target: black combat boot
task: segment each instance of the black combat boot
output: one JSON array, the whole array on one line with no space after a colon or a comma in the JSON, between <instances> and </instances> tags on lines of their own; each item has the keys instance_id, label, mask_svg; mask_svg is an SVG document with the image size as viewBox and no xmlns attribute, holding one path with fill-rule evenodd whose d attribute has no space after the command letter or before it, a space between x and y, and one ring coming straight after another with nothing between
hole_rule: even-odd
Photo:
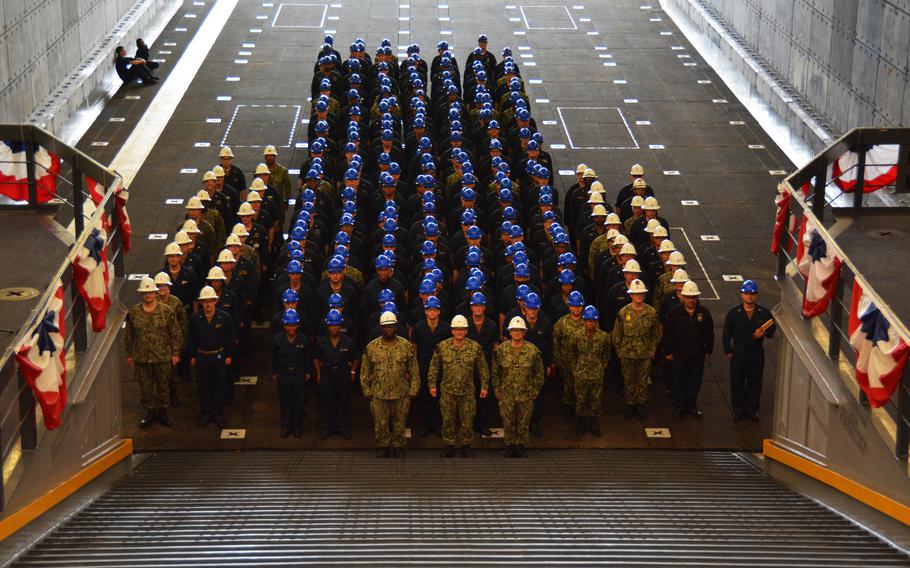
<instances>
[{"instance_id":1,"label":"black combat boot","mask_svg":"<svg viewBox=\"0 0 910 568\"><path fill-rule=\"evenodd\" d=\"M515 457L514 452L515 452L514 448L515 447L511 445L507 445L506 448L505 457L507 458L511 458Z\"/></svg>"},{"instance_id":2,"label":"black combat boot","mask_svg":"<svg viewBox=\"0 0 910 568\"><path fill-rule=\"evenodd\" d=\"M631 419L636 413L636 409L635 405L628 405L627 403L626 408L623 417L626 419Z\"/></svg>"},{"instance_id":3,"label":"black combat boot","mask_svg":"<svg viewBox=\"0 0 910 568\"><path fill-rule=\"evenodd\" d=\"M589 417L589 429L594 437L601 437L601 432L598 421L597 417Z\"/></svg>"},{"instance_id":4,"label":"black combat boot","mask_svg":"<svg viewBox=\"0 0 910 568\"><path fill-rule=\"evenodd\" d=\"M179 400L177 386L176 384L170 386L169 390L170 406L174 407L178 407L180 405Z\"/></svg>"},{"instance_id":5,"label":"black combat boot","mask_svg":"<svg viewBox=\"0 0 910 568\"><path fill-rule=\"evenodd\" d=\"M285 428L283 427L279 436L283 439L287 438L291 433L291 431L289 428Z\"/></svg>"},{"instance_id":6,"label":"black combat boot","mask_svg":"<svg viewBox=\"0 0 910 568\"><path fill-rule=\"evenodd\" d=\"M446 445L444 450L441 454L442 457L446 458L450 458L454 457L455 453L455 449L454 445Z\"/></svg>"},{"instance_id":7,"label":"black combat boot","mask_svg":"<svg viewBox=\"0 0 910 568\"><path fill-rule=\"evenodd\" d=\"M401 448L396 447L391 449L390 456L392 458L399 459L404 457L404 453L402 448Z\"/></svg>"},{"instance_id":8,"label":"black combat boot","mask_svg":"<svg viewBox=\"0 0 910 568\"><path fill-rule=\"evenodd\" d=\"M645 405L637 405L637 413L641 420L646 420L647 418L647 412L644 406Z\"/></svg>"},{"instance_id":9,"label":"black combat boot","mask_svg":"<svg viewBox=\"0 0 910 568\"><path fill-rule=\"evenodd\" d=\"M144 429L152 425L157 419L157 410L147 410L146 416L139 421L139 427Z\"/></svg>"},{"instance_id":10,"label":"black combat boot","mask_svg":"<svg viewBox=\"0 0 910 568\"><path fill-rule=\"evenodd\" d=\"M575 421L575 432L577 437L582 437L587 430L587 422L585 418L581 417L577 417Z\"/></svg>"},{"instance_id":11,"label":"black combat boot","mask_svg":"<svg viewBox=\"0 0 910 568\"><path fill-rule=\"evenodd\" d=\"M531 435L537 438L542 437L542 431L539 419L532 419L530 426L530 431Z\"/></svg>"},{"instance_id":12,"label":"black combat boot","mask_svg":"<svg viewBox=\"0 0 910 568\"><path fill-rule=\"evenodd\" d=\"M461 457L465 458L469 458L473 457L473 453L471 450L469 445L464 445L461 449Z\"/></svg>"},{"instance_id":13,"label":"black combat boot","mask_svg":"<svg viewBox=\"0 0 910 568\"><path fill-rule=\"evenodd\" d=\"M527 458L528 456L527 452L526 452L523 444L516 446L515 453L515 457L522 458Z\"/></svg>"},{"instance_id":14,"label":"black combat boot","mask_svg":"<svg viewBox=\"0 0 910 568\"><path fill-rule=\"evenodd\" d=\"M386 447L382 448L379 448L376 453L376 457L383 458L388 458L391 456L391 452L390 448Z\"/></svg>"},{"instance_id":15,"label":"black combat boot","mask_svg":"<svg viewBox=\"0 0 910 568\"><path fill-rule=\"evenodd\" d=\"M158 412L158 420L163 426L168 427L172 427L173 423L169 417L165 409L161 408Z\"/></svg>"}]
</instances>

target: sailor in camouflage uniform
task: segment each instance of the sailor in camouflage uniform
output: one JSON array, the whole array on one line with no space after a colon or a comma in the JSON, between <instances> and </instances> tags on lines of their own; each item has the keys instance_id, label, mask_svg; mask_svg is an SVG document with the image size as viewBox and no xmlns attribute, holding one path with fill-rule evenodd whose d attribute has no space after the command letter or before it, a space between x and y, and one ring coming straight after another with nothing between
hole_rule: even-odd
<instances>
[{"instance_id":1,"label":"sailor in camouflage uniform","mask_svg":"<svg viewBox=\"0 0 910 568\"><path fill-rule=\"evenodd\" d=\"M634 279L628 289L632 302L621 309L617 315L612 334L612 339L616 354L619 358L624 382L624 394L627 407L624 417L631 418L637 413L641 419L646 419L646 412L643 406L646 400L652 361L661 338L661 332L655 309L644 302L648 290L641 280Z\"/></svg>"},{"instance_id":2,"label":"sailor in camouflage uniform","mask_svg":"<svg viewBox=\"0 0 910 568\"><path fill-rule=\"evenodd\" d=\"M512 340L500 344L494 352L492 368L492 382L499 406L504 428L504 436L507 449L506 457L527 458L524 446L529 442L529 426L534 402L544 382L544 370L541 353L533 344L524 341L526 326L525 322L519 315L510 320L508 328Z\"/></svg>"},{"instance_id":3,"label":"sailor in camouflage uniform","mask_svg":"<svg viewBox=\"0 0 910 568\"><path fill-rule=\"evenodd\" d=\"M428 387L431 396L435 398L441 388L439 396L442 419L442 436L445 447L442 457L452 457L455 453L455 446L461 446L461 457L471 457L470 446L474 436L473 424L476 407L474 392L475 386L475 373L479 377L480 389L480 398L486 398L488 392L489 374L483 350L479 343L467 338L468 322L464 316L458 315L452 319L451 326L452 337L444 340L436 346L429 365L428 376Z\"/></svg>"},{"instance_id":4,"label":"sailor in camouflage uniform","mask_svg":"<svg viewBox=\"0 0 910 568\"><path fill-rule=\"evenodd\" d=\"M563 382L563 405L565 419L571 419L575 405L575 390L572 375L573 362L576 357L574 337L575 333L581 330L583 324L582 313L585 303L584 297L580 291L574 290L569 295L568 302L569 314L563 316L553 325L553 356L557 371Z\"/></svg>"},{"instance_id":5,"label":"sailor in camouflage uniform","mask_svg":"<svg viewBox=\"0 0 910 568\"><path fill-rule=\"evenodd\" d=\"M397 316L391 312L384 312L380 317L382 336L370 342L366 347L361 366L361 384L364 395L369 399L373 417L376 441L380 448L377 456L403 458L402 448L405 442L405 425L412 397L416 396L420 385L420 375L414 347L409 341L396 335L397 327Z\"/></svg>"},{"instance_id":6,"label":"sailor in camouflage uniform","mask_svg":"<svg viewBox=\"0 0 910 568\"><path fill-rule=\"evenodd\" d=\"M162 271L155 275L154 282L158 289L158 301L167 305L174 310L177 321L177 326L180 331L178 341L180 348L181 358L184 352L188 322L188 318L186 310L181 301L175 296L170 294L171 282L170 276L165 272ZM179 374L177 366L172 366L169 373L169 390L170 406L179 406L177 387L181 380Z\"/></svg>"},{"instance_id":7,"label":"sailor in camouflage uniform","mask_svg":"<svg viewBox=\"0 0 910 568\"><path fill-rule=\"evenodd\" d=\"M599 312L592 304L583 309L583 327L575 332L576 354L572 367L572 372L575 386L576 404L575 410L576 418L576 435L581 436L588 430L597 438L601 435L598 419L601 414L604 376L611 354L610 335L599 328Z\"/></svg>"}]
</instances>

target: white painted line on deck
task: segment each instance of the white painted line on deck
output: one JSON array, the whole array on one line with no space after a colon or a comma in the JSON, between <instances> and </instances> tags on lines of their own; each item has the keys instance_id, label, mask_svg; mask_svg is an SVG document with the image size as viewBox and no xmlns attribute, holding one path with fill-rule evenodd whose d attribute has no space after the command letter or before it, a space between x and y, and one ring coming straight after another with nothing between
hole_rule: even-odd
<instances>
[{"instance_id":1,"label":"white painted line on deck","mask_svg":"<svg viewBox=\"0 0 910 568\"><path fill-rule=\"evenodd\" d=\"M720 297L712 280L708 274L697 252L684 227L671 227L671 230L675 229L681 231L694 257L704 275L707 282L714 294L714 298L710 298L703 296L700 297L701 300L719 300Z\"/></svg>"}]
</instances>

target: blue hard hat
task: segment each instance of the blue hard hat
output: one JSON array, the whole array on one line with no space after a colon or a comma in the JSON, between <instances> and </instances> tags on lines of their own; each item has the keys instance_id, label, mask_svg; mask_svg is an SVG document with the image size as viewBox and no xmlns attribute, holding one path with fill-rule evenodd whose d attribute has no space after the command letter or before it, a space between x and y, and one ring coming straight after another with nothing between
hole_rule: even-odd
<instances>
[{"instance_id":1,"label":"blue hard hat","mask_svg":"<svg viewBox=\"0 0 910 568\"><path fill-rule=\"evenodd\" d=\"M473 225L467 230L466 237L469 239L478 239L482 238L482 230L477 225Z\"/></svg>"},{"instance_id":2,"label":"blue hard hat","mask_svg":"<svg viewBox=\"0 0 910 568\"><path fill-rule=\"evenodd\" d=\"M517 220L518 216L518 212L515 208L511 206L506 206L502 211L502 215L504 220L509 222Z\"/></svg>"},{"instance_id":3,"label":"blue hard hat","mask_svg":"<svg viewBox=\"0 0 910 568\"><path fill-rule=\"evenodd\" d=\"M559 265L575 265L577 261L574 253L570 252L566 252L559 255L557 263Z\"/></svg>"},{"instance_id":4,"label":"blue hard hat","mask_svg":"<svg viewBox=\"0 0 910 568\"><path fill-rule=\"evenodd\" d=\"M287 243L286 247L289 253L291 253L302 250L301 246L299 242L295 240L291 240Z\"/></svg>"},{"instance_id":5,"label":"blue hard hat","mask_svg":"<svg viewBox=\"0 0 910 568\"><path fill-rule=\"evenodd\" d=\"M599 313L596 307L592 305L587 305L584 309L582 313L583 320L595 320L595 321L599 319Z\"/></svg>"},{"instance_id":6,"label":"blue hard hat","mask_svg":"<svg viewBox=\"0 0 910 568\"><path fill-rule=\"evenodd\" d=\"M336 309L330 309L327 314L325 320L325 325L329 326L334 325L341 325L343 322L343 317L340 311Z\"/></svg>"},{"instance_id":7,"label":"blue hard hat","mask_svg":"<svg viewBox=\"0 0 910 568\"><path fill-rule=\"evenodd\" d=\"M430 294L434 292L436 288L435 282L431 279L424 278L421 282L417 291L421 294Z\"/></svg>"},{"instance_id":8,"label":"blue hard hat","mask_svg":"<svg viewBox=\"0 0 910 568\"><path fill-rule=\"evenodd\" d=\"M383 269L387 269L392 268L392 263L390 259L384 255L378 255L375 261L375 268L378 270Z\"/></svg>"},{"instance_id":9,"label":"blue hard hat","mask_svg":"<svg viewBox=\"0 0 910 568\"><path fill-rule=\"evenodd\" d=\"M528 263L528 256L526 251L519 249L513 249L512 256L512 260L515 265L526 263Z\"/></svg>"},{"instance_id":10,"label":"blue hard hat","mask_svg":"<svg viewBox=\"0 0 910 568\"><path fill-rule=\"evenodd\" d=\"M287 288L283 293L281 298L283 303L293 303L299 301L299 295L297 291L290 288Z\"/></svg>"},{"instance_id":11,"label":"blue hard hat","mask_svg":"<svg viewBox=\"0 0 910 568\"><path fill-rule=\"evenodd\" d=\"M579 307L584 306L585 300L581 292L576 290L571 292L568 299L568 305L574 307Z\"/></svg>"},{"instance_id":12,"label":"blue hard hat","mask_svg":"<svg viewBox=\"0 0 910 568\"><path fill-rule=\"evenodd\" d=\"M524 232L520 225L513 224L510 230L509 237L515 238L523 236Z\"/></svg>"},{"instance_id":13,"label":"blue hard hat","mask_svg":"<svg viewBox=\"0 0 910 568\"><path fill-rule=\"evenodd\" d=\"M382 306L382 312L390 312L394 314L398 314L398 309L397 305L393 302L388 302Z\"/></svg>"},{"instance_id":14,"label":"blue hard hat","mask_svg":"<svg viewBox=\"0 0 910 568\"><path fill-rule=\"evenodd\" d=\"M299 248L296 250L291 250L289 253L289 260L296 260L301 262L305 259L305 255L303 251Z\"/></svg>"},{"instance_id":15,"label":"blue hard hat","mask_svg":"<svg viewBox=\"0 0 910 568\"><path fill-rule=\"evenodd\" d=\"M297 225L293 228L289 236L294 241L298 241L306 239L307 234L307 230L302 226Z\"/></svg>"},{"instance_id":16,"label":"blue hard hat","mask_svg":"<svg viewBox=\"0 0 910 568\"><path fill-rule=\"evenodd\" d=\"M424 303L424 309L441 309L441 303L439 299L435 296L429 296Z\"/></svg>"},{"instance_id":17,"label":"blue hard hat","mask_svg":"<svg viewBox=\"0 0 910 568\"><path fill-rule=\"evenodd\" d=\"M555 244L569 244L569 237L565 232L561 232L554 235L553 240Z\"/></svg>"},{"instance_id":18,"label":"blue hard hat","mask_svg":"<svg viewBox=\"0 0 910 568\"><path fill-rule=\"evenodd\" d=\"M470 297L470 305L486 305L487 301L486 297L483 293L479 292L474 292Z\"/></svg>"},{"instance_id":19,"label":"blue hard hat","mask_svg":"<svg viewBox=\"0 0 910 568\"><path fill-rule=\"evenodd\" d=\"M482 285L480 279L472 276L468 278L465 284L466 290L471 291L476 291L481 289Z\"/></svg>"},{"instance_id":20,"label":"blue hard hat","mask_svg":"<svg viewBox=\"0 0 910 568\"><path fill-rule=\"evenodd\" d=\"M343 306L344 302L343 298L340 294L336 293L331 293L328 298L328 307L333 308L338 308Z\"/></svg>"},{"instance_id":21,"label":"blue hard hat","mask_svg":"<svg viewBox=\"0 0 910 568\"><path fill-rule=\"evenodd\" d=\"M498 200L505 202L511 202L513 199L513 195L510 189L501 189L498 193Z\"/></svg>"},{"instance_id":22,"label":"blue hard hat","mask_svg":"<svg viewBox=\"0 0 910 568\"><path fill-rule=\"evenodd\" d=\"M293 309L288 309L283 313L282 321L284 325L299 325L300 319L297 310Z\"/></svg>"},{"instance_id":23,"label":"blue hard hat","mask_svg":"<svg viewBox=\"0 0 910 568\"><path fill-rule=\"evenodd\" d=\"M461 224L466 225L472 225L476 220L476 216L473 209L465 209L461 215Z\"/></svg>"},{"instance_id":24,"label":"blue hard hat","mask_svg":"<svg viewBox=\"0 0 910 568\"><path fill-rule=\"evenodd\" d=\"M420 251L421 255L434 255L437 251L436 245L431 241L425 241L421 244Z\"/></svg>"},{"instance_id":25,"label":"blue hard hat","mask_svg":"<svg viewBox=\"0 0 910 568\"><path fill-rule=\"evenodd\" d=\"M531 288L526 284L522 284L517 287L516 292L516 299L523 301L527 298L528 294L532 292Z\"/></svg>"},{"instance_id":26,"label":"blue hard hat","mask_svg":"<svg viewBox=\"0 0 910 568\"><path fill-rule=\"evenodd\" d=\"M521 263L516 265L515 264L514 272L514 276L520 278L525 278L530 277L530 271L527 263Z\"/></svg>"},{"instance_id":27,"label":"blue hard hat","mask_svg":"<svg viewBox=\"0 0 910 568\"><path fill-rule=\"evenodd\" d=\"M575 281L575 276L573 270L565 269L560 272L559 277L559 284L573 284Z\"/></svg>"},{"instance_id":28,"label":"blue hard hat","mask_svg":"<svg viewBox=\"0 0 910 568\"><path fill-rule=\"evenodd\" d=\"M334 241L336 245L348 245L350 242L350 237L345 231L340 231L336 233Z\"/></svg>"},{"instance_id":29,"label":"blue hard hat","mask_svg":"<svg viewBox=\"0 0 910 568\"><path fill-rule=\"evenodd\" d=\"M395 235L390 233L386 233L382 238L382 246L396 246L397 242Z\"/></svg>"},{"instance_id":30,"label":"blue hard hat","mask_svg":"<svg viewBox=\"0 0 910 568\"><path fill-rule=\"evenodd\" d=\"M439 227L438 223L426 223L424 226L424 232L425 236L439 236Z\"/></svg>"},{"instance_id":31,"label":"blue hard hat","mask_svg":"<svg viewBox=\"0 0 910 568\"><path fill-rule=\"evenodd\" d=\"M329 260L327 267L327 272L332 273L342 272L344 269L344 261L338 257L334 257Z\"/></svg>"},{"instance_id":32,"label":"blue hard hat","mask_svg":"<svg viewBox=\"0 0 910 568\"><path fill-rule=\"evenodd\" d=\"M381 290L378 296L378 301L383 304L390 302L393 302L395 298L394 294L391 289L386 288Z\"/></svg>"},{"instance_id":33,"label":"blue hard hat","mask_svg":"<svg viewBox=\"0 0 910 568\"><path fill-rule=\"evenodd\" d=\"M741 288L741 293L752 294L758 294L758 286L753 280L749 279L744 282Z\"/></svg>"},{"instance_id":34,"label":"blue hard hat","mask_svg":"<svg viewBox=\"0 0 910 568\"><path fill-rule=\"evenodd\" d=\"M467 201L472 201L476 199L476 193L472 188L468 187L464 187L460 192L460 199Z\"/></svg>"},{"instance_id":35,"label":"blue hard hat","mask_svg":"<svg viewBox=\"0 0 910 568\"><path fill-rule=\"evenodd\" d=\"M540 298L538 294L533 292L527 294L524 302L526 308L531 309L541 309L541 302Z\"/></svg>"},{"instance_id":36,"label":"blue hard hat","mask_svg":"<svg viewBox=\"0 0 910 568\"><path fill-rule=\"evenodd\" d=\"M288 274L302 274L303 270L302 264L298 260L293 260L287 263L286 270Z\"/></svg>"},{"instance_id":37,"label":"blue hard hat","mask_svg":"<svg viewBox=\"0 0 910 568\"><path fill-rule=\"evenodd\" d=\"M465 265L468 267L475 267L480 266L481 262L481 255L479 251L474 250L467 253L465 257Z\"/></svg>"}]
</instances>

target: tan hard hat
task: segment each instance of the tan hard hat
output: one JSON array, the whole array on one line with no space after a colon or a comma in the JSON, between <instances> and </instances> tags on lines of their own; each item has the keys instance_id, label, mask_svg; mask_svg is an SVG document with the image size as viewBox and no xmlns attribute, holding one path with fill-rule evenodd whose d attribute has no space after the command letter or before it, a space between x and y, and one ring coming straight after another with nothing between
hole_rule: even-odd
<instances>
[{"instance_id":1,"label":"tan hard hat","mask_svg":"<svg viewBox=\"0 0 910 568\"><path fill-rule=\"evenodd\" d=\"M626 255L636 255L637 253L636 247L632 243L626 242L622 246L619 254ZM613 244L616 244L615 240Z\"/></svg>"},{"instance_id":2,"label":"tan hard hat","mask_svg":"<svg viewBox=\"0 0 910 568\"><path fill-rule=\"evenodd\" d=\"M658 224L658 226L651 231L651 235L656 238L664 238L668 237L668 233L666 229L663 225Z\"/></svg>"},{"instance_id":3,"label":"tan hard hat","mask_svg":"<svg viewBox=\"0 0 910 568\"><path fill-rule=\"evenodd\" d=\"M634 279L627 290L628 294L643 294L649 292L643 281L639 279Z\"/></svg>"},{"instance_id":4,"label":"tan hard hat","mask_svg":"<svg viewBox=\"0 0 910 568\"><path fill-rule=\"evenodd\" d=\"M647 184L643 178L639 178L635 180L634 180L632 184L632 189L646 188Z\"/></svg>"},{"instance_id":5,"label":"tan hard hat","mask_svg":"<svg viewBox=\"0 0 910 568\"><path fill-rule=\"evenodd\" d=\"M607 241L608 240L613 241L615 238L621 234L617 229L609 229L606 234Z\"/></svg>"},{"instance_id":6,"label":"tan hard hat","mask_svg":"<svg viewBox=\"0 0 910 568\"><path fill-rule=\"evenodd\" d=\"M266 184L261 178L257 178L252 181L249 189L256 191L264 191L266 188Z\"/></svg>"},{"instance_id":7,"label":"tan hard hat","mask_svg":"<svg viewBox=\"0 0 910 568\"><path fill-rule=\"evenodd\" d=\"M581 173L583 174L588 168L587 164L582 163L578 164L578 165L576 169L576 173Z\"/></svg>"},{"instance_id":8,"label":"tan hard hat","mask_svg":"<svg viewBox=\"0 0 910 568\"><path fill-rule=\"evenodd\" d=\"M142 279L138 288L138 292L140 293L157 292L158 290L154 280L150 277L146 276L142 278Z\"/></svg>"},{"instance_id":9,"label":"tan hard hat","mask_svg":"<svg viewBox=\"0 0 910 568\"><path fill-rule=\"evenodd\" d=\"M171 279L168 273L161 271L155 275L154 279L154 283L156 286L161 285L168 285L168 286L172 285Z\"/></svg>"},{"instance_id":10,"label":"tan hard hat","mask_svg":"<svg viewBox=\"0 0 910 568\"><path fill-rule=\"evenodd\" d=\"M590 204L600 204L604 203L604 198L602 192L592 192L589 196L587 203Z\"/></svg>"},{"instance_id":11,"label":"tan hard hat","mask_svg":"<svg viewBox=\"0 0 910 568\"><path fill-rule=\"evenodd\" d=\"M262 163L261 163L256 166L254 173L254 175L270 174L270 172L266 164Z\"/></svg>"},{"instance_id":12,"label":"tan hard hat","mask_svg":"<svg viewBox=\"0 0 910 568\"><path fill-rule=\"evenodd\" d=\"M641 273L642 271L640 265L638 261L634 259L628 259L622 269L623 272L636 273Z\"/></svg>"},{"instance_id":13,"label":"tan hard hat","mask_svg":"<svg viewBox=\"0 0 910 568\"><path fill-rule=\"evenodd\" d=\"M189 219L184 222L182 230L189 234L200 234L201 232L195 220Z\"/></svg>"},{"instance_id":14,"label":"tan hard hat","mask_svg":"<svg viewBox=\"0 0 910 568\"><path fill-rule=\"evenodd\" d=\"M685 282L681 291L681 295L686 296L692 297L696 297L700 295L700 291L698 285L690 280Z\"/></svg>"},{"instance_id":15,"label":"tan hard hat","mask_svg":"<svg viewBox=\"0 0 910 568\"><path fill-rule=\"evenodd\" d=\"M204 190L200 190L197 193L196 197L198 197L200 201L211 201L211 199L210 195L207 190L202 189Z\"/></svg>"},{"instance_id":16,"label":"tan hard hat","mask_svg":"<svg viewBox=\"0 0 910 568\"><path fill-rule=\"evenodd\" d=\"M241 246L242 243L238 235L232 233L228 235L225 242L225 246Z\"/></svg>"},{"instance_id":17,"label":"tan hard hat","mask_svg":"<svg viewBox=\"0 0 910 568\"><path fill-rule=\"evenodd\" d=\"M629 244L628 237L623 234L619 234L614 238L612 242L613 246L624 246L625 244Z\"/></svg>"},{"instance_id":18,"label":"tan hard hat","mask_svg":"<svg viewBox=\"0 0 910 568\"><path fill-rule=\"evenodd\" d=\"M209 286L204 286L201 290L199 295L197 299L201 301L206 300L217 300L218 296L213 287Z\"/></svg>"},{"instance_id":19,"label":"tan hard hat","mask_svg":"<svg viewBox=\"0 0 910 568\"><path fill-rule=\"evenodd\" d=\"M203 181L214 181L216 178L214 171L210 170L204 173L203 177Z\"/></svg>"},{"instance_id":20,"label":"tan hard hat","mask_svg":"<svg viewBox=\"0 0 910 568\"><path fill-rule=\"evenodd\" d=\"M605 189L603 185L600 181L595 181L590 185L589 192L592 193L598 192L599 193L605 193Z\"/></svg>"},{"instance_id":21,"label":"tan hard hat","mask_svg":"<svg viewBox=\"0 0 910 568\"><path fill-rule=\"evenodd\" d=\"M642 207L644 204L644 199L640 196L633 196L630 203L631 207Z\"/></svg>"},{"instance_id":22,"label":"tan hard hat","mask_svg":"<svg viewBox=\"0 0 910 568\"><path fill-rule=\"evenodd\" d=\"M226 277L221 267L215 266L209 269L206 280L226 280Z\"/></svg>"},{"instance_id":23,"label":"tan hard hat","mask_svg":"<svg viewBox=\"0 0 910 568\"><path fill-rule=\"evenodd\" d=\"M603 216L607 216L607 210L603 205L597 204L593 209L591 213L592 217Z\"/></svg>"},{"instance_id":24,"label":"tan hard hat","mask_svg":"<svg viewBox=\"0 0 910 568\"><path fill-rule=\"evenodd\" d=\"M670 253L676 250L674 243L668 239L663 240L660 245L657 253L663 253L665 252Z\"/></svg>"},{"instance_id":25,"label":"tan hard hat","mask_svg":"<svg viewBox=\"0 0 910 568\"><path fill-rule=\"evenodd\" d=\"M219 252L216 262L221 263L236 263L234 256L230 250L224 249Z\"/></svg>"},{"instance_id":26,"label":"tan hard hat","mask_svg":"<svg viewBox=\"0 0 910 568\"><path fill-rule=\"evenodd\" d=\"M267 145L264 150L263 155L277 155L276 147L273 145Z\"/></svg>"},{"instance_id":27,"label":"tan hard hat","mask_svg":"<svg viewBox=\"0 0 910 568\"><path fill-rule=\"evenodd\" d=\"M233 158L234 156L232 151L230 147L225 146L221 148L219 153L219 157L223 158L226 157Z\"/></svg>"},{"instance_id":28,"label":"tan hard hat","mask_svg":"<svg viewBox=\"0 0 910 568\"><path fill-rule=\"evenodd\" d=\"M241 223L236 223L233 227L231 233L236 236L241 237L249 236L249 233L245 226Z\"/></svg>"},{"instance_id":29,"label":"tan hard hat","mask_svg":"<svg viewBox=\"0 0 910 568\"><path fill-rule=\"evenodd\" d=\"M380 326L393 325L397 325L398 322L396 314L390 311L386 311L381 314L379 322Z\"/></svg>"},{"instance_id":30,"label":"tan hard hat","mask_svg":"<svg viewBox=\"0 0 910 568\"><path fill-rule=\"evenodd\" d=\"M510 321L508 325L508 330L527 330L526 322L523 318L519 316L514 316Z\"/></svg>"},{"instance_id":31,"label":"tan hard hat","mask_svg":"<svg viewBox=\"0 0 910 568\"><path fill-rule=\"evenodd\" d=\"M678 251L671 252L667 261L667 265L674 266L685 266L686 262L684 257L682 253Z\"/></svg>"},{"instance_id":32,"label":"tan hard hat","mask_svg":"<svg viewBox=\"0 0 910 568\"><path fill-rule=\"evenodd\" d=\"M225 172L222 166L218 165L212 169L213 174L217 177L223 177L225 176Z\"/></svg>"},{"instance_id":33,"label":"tan hard hat","mask_svg":"<svg viewBox=\"0 0 910 568\"><path fill-rule=\"evenodd\" d=\"M205 209L199 197L194 196L190 197L185 206L185 209L190 210L200 210Z\"/></svg>"},{"instance_id":34,"label":"tan hard hat","mask_svg":"<svg viewBox=\"0 0 910 568\"><path fill-rule=\"evenodd\" d=\"M663 227L658 219L649 219L644 229L645 232L650 234L654 232L657 227Z\"/></svg>"},{"instance_id":35,"label":"tan hard hat","mask_svg":"<svg viewBox=\"0 0 910 568\"><path fill-rule=\"evenodd\" d=\"M591 168L587 168L584 172L583 177L586 178L596 178L597 176L596 171Z\"/></svg>"},{"instance_id":36,"label":"tan hard hat","mask_svg":"<svg viewBox=\"0 0 910 568\"><path fill-rule=\"evenodd\" d=\"M174 242L179 245L189 244L193 242L189 236L187 232L181 229L175 235Z\"/></svg>"},{"instance_id":37,"label":"tan hard hat","mask_svg":"<svg viewBox=\"0 0 910 568\"><path fill-rule=\"evenodd\" d=\"M182 256L183 254L179 246L176 242L172 242L167 244L164 251L163 256Z\"/></svg>"},{"instance_id":38,"label":"tan hard hat","mask_svg":"<svg viewBox=\"0 0 910 568\"><path fill-rule=\"evenodd\" d=\"M648 196L644 201L643 210L659 210L660 206L658 200L652 196Z\"/></svg>"},{"instance_id":39,"label":"tan hard hat","mask_svg":"<svg viewBox=\"0 0 910 568\"><path fill-rule=\"evenodd\" d=\"M619 217L615 212L609 213L605 222L606 225L620 225L621 221Z\"/></svg>"},{"instance_id":40,"label":"tan hard hat","mask_svg":"<svg viewBox=\"0 0 910 568\"><path fill-rule=\"evenodd\" d=\"M236 215L243 216L250 216L255 215L255 212L251 206L249 202L245 202L240 205Z\"/></svg>"},{"instance_id":41,"label":"tan hard hat","mask_svg":"<svg viewBox=\"0 0 910 568\"><path fill-rule=\"evenodd\" d=\"M247 195L247 202L251 204L254 202L261 202L262 198L258 191L250 190Z\"/></svg>"},{"instance_id":42,"label":"tan hard hat","mask_svg":"<svg viewBox=\"0 0 910 568\"><path fill-rule=\"evenodd\" d=\"M645 175L644 174L644 168L639 164L635 164L631 167L630 171L630 175L639 176Z\"/></svg>"},{"instance_id":43,"label":"tan hard hat","mask_svg":"<svg viewBox=\"0 0 910 568\"><path fill-rule=\"evenodd\" d=\"M684 283L690 279L685 269L679 268L674 271L670 282L675 284L678 283Z\"/></svg>"},{"instance_id":44,"label":"tan hard hat","mask_svg":"<svg viewBox=\"0 0 910 568\"><path fill-rule=\"evenodd\" d=\"M450 328L457 329L461 329L468 328L468 322L465 316L461 315L455 315L451 321Z\"/></svg>"}]
</instances>

